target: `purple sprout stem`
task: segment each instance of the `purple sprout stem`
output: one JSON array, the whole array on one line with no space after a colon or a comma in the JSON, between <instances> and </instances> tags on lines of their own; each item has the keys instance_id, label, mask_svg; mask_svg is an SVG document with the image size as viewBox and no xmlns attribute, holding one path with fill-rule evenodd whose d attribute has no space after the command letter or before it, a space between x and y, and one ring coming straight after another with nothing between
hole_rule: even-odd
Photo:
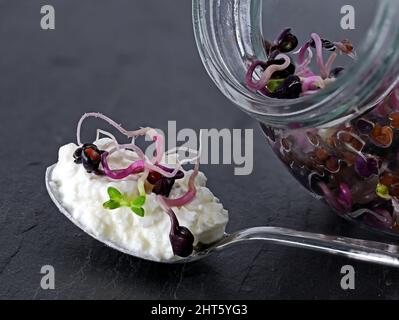
<instances>
[{"instance_id":1,"label":"purple sprout stem","mask_svg":"<svg viewBox=\"0 0 399 320\"><path fill-rule=\"evenodd\" d=\"M158 202L165 213L169 216L171 223L171 225L170 234L173 235L175 234L179 227L179 222L177 218L175 213L171 207L166 204L165 199L162 195L157 195L156 199L157 197Z\"/></svg>"},{"instance_id":2,"label":"purple sprout stem","mask_svg":"<svg viewBox=\"0 0 399 320\"><path fill-rule=\"evenodd\" d=\"M305 55L308 50L310 47L310 42L306 42L301 48L299 52L298 58L297 62L299 66L300 67L305 64ZM307 63L308 64L311 62Z\"/></svg>"},{"instance_id":3,"label":"purple sprout stem","mask_svg":"<svg viewBox=\"0 0 399 320\"><path fill-rule=\"evenodd\" d=\"M172 169L158 164L156 165L148 164L144 159L137 160L127 167L128 168L114 170L109 167L108 158L110 154L109 152L103 152L101 156L101 162L103 169L105 175L110 178L117 180L123 179L132 174L137 174L143 172L147 168L150 170L156 171L166 177L170 178L175 176L179 170L179 167Z\"/></svg>"},{"instance_id":4,"label":"purple sprout stem","mask_svg":"<svg viewBox=\"0 0 399 320\"><path fill-rule=\"evenodd\" d=\"M339 212L342 213L346 212L345 208L338 202L336 198L333 194L328 186L323 182L319 182L318 184L323 193L326 200L331 206Z\"/></svg>"},{"instance_id":5,"label":"purple sprout stem","mask_svg":"<svg viewBox=\"0 0 399 320\"><path fill-rule=\"evenodd\" d=\"M391 95L391 101L393 106L396 111L399 111L399 99L398 97L399 87L398 87L394 89Z\"/></svg>"},{"instance_id":6,"label":"purple sprout stem","mask_svg":"<svg viewBox=\"0 0 399 320\"><path fill-rule=\"evenodd\" d=\"M103 152L101 155L101 162L103 169L104 172L107 177L117 180L119 180L123 179L132 174L137 174L143 172L145 168L145 161L143 160L138 160L134 162L126 168L124 169L120 169L114 170L110 169L107 159L109 154L108 152Z\"/></svg>"}]
</instances>

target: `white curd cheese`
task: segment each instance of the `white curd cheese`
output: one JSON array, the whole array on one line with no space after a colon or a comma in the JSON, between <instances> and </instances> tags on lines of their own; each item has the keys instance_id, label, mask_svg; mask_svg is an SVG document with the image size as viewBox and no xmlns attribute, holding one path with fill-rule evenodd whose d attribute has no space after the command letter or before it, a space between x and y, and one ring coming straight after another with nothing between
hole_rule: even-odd
<instances>
[{"instance_id":1,"label":"white curd cheese","mask_svg":"<svg viewBox=\"0 0 399 320\"><path fill-rule=\"evenodd\" d=\"M137 184L138 175L132 175L122 180L114 180L104 176L99 176L92 173L87 173L82 165L74 163L73 154L78 146L71 143L60 148L58 162L52 173L51 182L61 200L62 204L79 223L95 235L98 239L111 242L124 249L153 260L162 261L178 259L173 253L169 238L170 224L169 216L162 210L156 199L156 195L152 193L148 194L144 206L145 216L141 217L133 213L130 208L124 207L113 210L103 209L103 203L109 199L107 192L108 187L114 187L120 191L134 197L139 195ZM195 237L195 243L210 243L219 239L223 236L228 219L228 213L220 202L206 186L206 176L200 172L194 181L198 192L192 202L182 207L173 207L180 224L188 228ZM129 150L115 151L109 158L110 168L125 168L137 158L136 154ZM193 171L184 171L184 178L176 180L169 197L176 198L187 192L189 178ZM100 139L94 143L101 149L109 151L115 146L111 139Z\"/></svg>"}]
</instances>

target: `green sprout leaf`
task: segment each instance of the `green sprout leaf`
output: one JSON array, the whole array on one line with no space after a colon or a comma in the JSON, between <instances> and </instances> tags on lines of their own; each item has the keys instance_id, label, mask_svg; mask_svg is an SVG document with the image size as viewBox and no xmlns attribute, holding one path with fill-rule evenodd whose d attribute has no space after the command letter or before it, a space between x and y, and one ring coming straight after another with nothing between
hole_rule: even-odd
<instances>
[{"instance_id":1,"label":"green sprout leaf","mask_svg":"<svg viewBox=\"0 0 399 320\"><path fill-rule=\"evenodd\" d=\"M132 206L131 209L134 213L141 217L144 217L145 211L144 213L144 209L140 207L136 207Z\"/></svg>"},{"instance_id":2,"label":"green sprout leaf","mask_svg":"<svg viewBox=\"0 0 399 320\"><path fill-rule=\"evenodd\" d=\"M144 205L146 198L145 196L140 196L136 198L131 201L131 206L138 207L140 207Z\"/></svg>"},{"instance_id":3,"label":"green sprout leaf","mask_svg":"<svg viewBox=\"0 0 399 320\"><path fill-rule=\"evenodd\" d=\"M109 187L107 191L109 196L111 200L121 200L123 197L122 193L120 191L113 187Z\"/></svg>"},{"instance_id":4,"label":"green sprout leaf","mask_svg":"<svg viewBox=\"0 0 399 320\"><path fill-rule=\"evenodd\" d=\"M267 84L267 88L268 88L270 92L274 92L280 85L282 85L285 79L271 79L273 80L269 80L269 82Z\"/></svg>"},{"instance_id":5,"label":"green sprout leaf","mask_svg":"<svg viewBox=\"0 0 399 320\"><path fill-rule=\"evenodd\" d=\"M378 196L386 200L390 200L391 198L390 194L389 193L389 188L387 186L380 183L378 183L376 188L376 192Z\"/></svg>"},{"instance_id":6,"label":"green sprout leaf","mask_svg":"<svg viewBox=\"0 0 399 320\"><path fill-rule=\"evenodd\" d=\"M103 208L113 210L122 207L130 207L133 213L134 213L141 217L144 217L145 212L142 207L145 203L146 199L145 195L132 199L127 196L126 194L122 194L120 191L113 187L109 187L107 190L110 199L103 204Z\"/></svg>"},{"instance_id":7,"label":"green sprout leaf","mask_svg":"<svg viewBox=\"0 0 399 320\"><path fill-rule=\"evenodd\" d=\"M131 209L133 212L141 217L144 217L145 212L143 208L141 207L144 205L146 198L145 196L139 196L131 201Z\"/></svg>"},{"instance_id":8,"label":"green sprout leaf","mask_svg":"<svg viewBox=\"0 0 399 320\"><path fill-rule=\"evenodd\" d=\"M110 199L112 200L106 201L107 202L103 203L103 207L106 209L112 209L110 210L116 209L120 207L120 203L117 201Z\"/></svg>"}]
</instances>

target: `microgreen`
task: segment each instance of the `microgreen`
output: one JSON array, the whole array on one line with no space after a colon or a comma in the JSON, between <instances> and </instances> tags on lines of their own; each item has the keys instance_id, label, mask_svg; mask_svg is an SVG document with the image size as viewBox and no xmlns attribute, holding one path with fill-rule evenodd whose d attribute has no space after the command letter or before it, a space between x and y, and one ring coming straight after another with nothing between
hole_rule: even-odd
<instances>
[{"instance_id":1,"label":"microgreen","mask_svg":"<svg viewBox=\"0 0 399 320\"><path fill-rule=\"evenodd\" d=\"M386 200L392 199L389 193L389 188L386 186L380 183L378 183L376 187L376 194L380 197Z\"/></svg>"},{"instance_id":2,"label":"microgreen","mask_svg":"<svg viewBox=\"0 0 399 320\"><path fill-rule=\"evenodd\" d=\"M108 201L103 204L103 207L107 209L111 209L111 210L119 208L121 206L119 202L112 200L110 200Z\"/></svg>"},{"instance_id":3,"label":"microgreen","mask_svg":"<svg viewBox=\"0 0 399 320\"><path fill-rule=\"evenodd\" d=\"M140 196L136 198L131 201L131 205L136 207L140 207L144 205L145 201L145 196Z\"/></svg>"},{"instance_id":4,"label":"microgreen","mask_svg":"<svg viewBox=\"0 0 399 320\"><path fill-rule=\"evenodd\" d=\"M144 213L144 209L140 207L136 207L132 206L131 209L134 213L141 217L144 217L145 211Z\"/></svg>"},{"instance_id":5,"label":"microgreen","mask_svg":"<svg viewBox=\"0 0 399 320\"><path fill-rule=\"evenodd\" d=\"M115 200L121 200L123 197L122 193L120 191L113 187L109 187L107 191L110 198L110 199Z\"/></svg>"},{"instance_id":6,"label":"microgreen","mask_svg":"<svg viewBox=\"0 0 399 320\"><path fill-rule=\"evenodd\" d=\"M141 175L137 180L138 197L134 198L121 192L112 186L107 189L109 199L102 204L105 209L113 210L123 207L127 207L135 214L141 217L145 215L144 207L148 190L159 197L166 198L163 202L163 209L172 219L170 239L175 255L189 256L193 250L194 237L189 229L179 225L171 206L180 207L192 201L196 194L196 188L194 181L199 169L199 157L188 183L189 188L181 197L174 199L167 199L175 181L184 177L184 173L180 169L184 163L178 159L176 168L169 168L160 164L162 158L165 153L165 142L162 136L154 129L147 127L132 131L126 129L110 118L98 112L92 112L83 114L78 123L76 134L79 147L73 154L76 164L82 164L87 171L116 180L122 180L131 175ZM109 150L100 150L95 144L82 144L81 135L81 127L85 119L90 117L102 119L122 134L133 141L128 144L120 144L112 134L100 130L98 131L111 138L116 147ZM295 72L295 65L287 64L282 72L277 72L288 60L285 55L279 57L279 51L291 50L293 38L287 29L285 39L276 43L277 48L275 56L278 67L274 67L276 70L275 79L283 78ZM138 158L125 168L111 169L108 160L111 155L118 150L127 150L135 152ZM142 149L135 144L135 138L140 136L150 137L154 141L156 154L150 161L145 161L145 154ZM184 147L177 147L177 152ZM96 141L100 138L97 133ZM273 60L268 62L273 65Z\"/></svg>"},{"instance_id":7,"label":"microgreen","mask_svg":"<svg viewBox=\"0 0 399 320\"><path fill-rule=\"evenodd\" d=\"M305 42L297 52L293 52L298 45L298 38L291 32L291 28L285 28L280 34L274 42L263 40L265 46L267 57L267 61L262 61L251 58L250 64L245 77L245 82L248 88L271 98L282 99L294 99L304 96L312 95L325 88L325 86L334 81L341 74L344 69L341 67L333 68L335 61L339 54L344 54L354 59L356 58L356 53L352 44L349 40L345 40L336 42L321 38L318 34L312 32L310 41ZM310 69L310 65L314 55L312 49L315 49L315 56L320 75ZM263 70L260 76L257 72L258 81L254 82L254 71L260 66ZM291 57L287 53L298 54L297 64L294 63ZM328 61L324 62L324 50L329 53Z\"/></svg>"},{"instance_id":8,"label":"microgreen","mask_svg":"<svg viewBox=\"0 0 399 320\"><path fill-rule=\"evenodd\" d=\"M122 194L120 191L113 187L109 187L107 190L110 199L103 203L103 208L113 210L122 207L130 207L131 211L141 217L144 217L145 213L144 209L142 207L145 203L146 197L145 195L141 195L137 197L132 199L128 196L126 194Z\"/></svg>"}]
</instances>

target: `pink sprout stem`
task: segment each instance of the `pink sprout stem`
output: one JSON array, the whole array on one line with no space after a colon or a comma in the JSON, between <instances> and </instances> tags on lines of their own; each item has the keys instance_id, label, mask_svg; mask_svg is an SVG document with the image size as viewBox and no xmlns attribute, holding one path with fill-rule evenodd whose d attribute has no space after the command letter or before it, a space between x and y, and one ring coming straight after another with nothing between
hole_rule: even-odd
<instances>
[{"instance_id":1,"label":"pink sprout stem","mask_svg":"<svg viewBox=\"0 0 399 320\"><path fill-rule=\"evenodd\" d=\"M164 152L164 139L163 135L159 134L158 134L153 137L153 140L156 144L156 155L152 161L155 164L159 163L162 159Z\"/></svg>"},{"instance_id":2,"label":"pink sprout stem","mask_svg":"<svg viewBox=\"0 0 399 320\"><path fill-rule=\"evenodd\" d=\"M316 58L317 64L320 70L321 75L323 78L327 78L329 76L328 75L325 68L323 56L323 48L321 39L319 35L315 33L311 33L311 38L314 40L316 49Z\"/></svg>"},{"instance_id":3,"label":"pink sprout stem","mask_svg":"<svg viewBox=\"0 0 399 320\"><path fill-rule=\"evenodd\" d=\"M141 148L136 145L132 143L133 144L123 144L119 145L119 148L128 149L132 149L138 156L141 160L144 160L146 157L144 153ZM113 154L112 153L117 150L113 150L109 152L109 154Z\"/></svg>"},{"instance_id":4,"label":"pink sprout stem","mask_svg":"<svg viewBox=\"0 0 399 320\"><path fill-rule=\"evenodd\" d=\"M345 208L339 203L334 195L331 191L329 187L323 182L319 182L318 184L324 195L326 201L335 209L339 212L341 213L345 212Z\"/></svg>"},{"instance_id":5,"label":"pink sprout stem","mask_svg":"<svg viewBox=\"0 0 399 320\"><path fill-rule=\"evenodd\" d=\"M103 152L101 156L101 161L103 169L104 172L107 177L114 179L119 180L123 179L132 174L137 174L143 172L145 167L145 163L144 160L138 160L134 162L130 165L127 168L123 169L112 170L109 166L107 159L109 154L108 152Z\"/></svg>"},{"instance_id":6,"label":"pink sprout stem","mask_svg":"<svg viewBox=\"0 0 399 320\"><path fill-rule=\"evenodd\" d=\"M331 72L332 67L337 57L338 56L336 52L333 52L330 56L326 63L325 68L327 76L329 76Z\"/></svg>"},{"instance_id":7,"label":"pink sprout stem","mask_svg":"<svg viewBox=\"0 0 399 320\"><path fill-rule=\"evenodd\" d=\"M82 145L81 138L81 127L85 119L90 117L99 118L107 122L121 133L129 138L146 135L153 129L147 127L132 131L127 130L110 118L100 113L85 113L78 122L76 136L77 134L77 141L78 145ZM163 136L159 134L152 135L153 140L156 144L156 155L152 161L154 165L155 164L159 163L163 156L164 148L164 140Z\"/></svg>"},{"instance_id":8,"label":"pink sprout stem","mask_svg":"<svg viewBox=\"0 0 399 320\"><path fill-rule=\"evenodd\" d=\"M175 176L180 169L180 166L178 166L173 170L158 164L156 165L149 163L142 159L134 161L133 163L126 168L120 169L111 169L108 162L108 158L112 151L110 152L104 152L101 156L101 161L104 173L108 177L113 179L120 180L132 174L137 174L143 172L146 168L150 170L155 171L166 177L171 178ZM131 145L125 145L122 147L131 147Z\"/></svg>"},{"instance_id":9,"label":"pink sprout stem","mask_svg":"<svg viewBox=\"0 0 399 320\"><path fill-rule=\"evenodd\" d=\"M255 83L252 78L253 77L253 73L257 66L261 64L259 61L254 62L249 69L246 75L246 83L248 87L254 90L260 90L266 87L267 84L271 78L273 74L277 71L281 71L286 69L290 64L290 59L287 55L283 54L280 54L276 56L275 60L279 60L283 58L284 62L282 65L274 64L266 68L261 77L260 80Z\"/></svg>"},{"instance_id":10,"label":"pink sprout stem","mask_svg":"<svg viewBox=\"0 0 399 320\"><path fill-rule=\"evenodd\" d=\"M308 91L313 90L317 90L323 87L324 85L323 79L319 76L313 76L305 78L302 81L302 92L305 93Z\"/></svg>"},{"instance_id":11,"label":"pink sprout stem","mask_svg":"<svg viewBox=\"0 0 399 320\"><path fill-rule=\"evenodd\" d=\"M79 146L82 145L81 138L81 127L85 119L90 117L99 118L107 122L121 133L129 138L130 138L146 134L150 128L143 128L133 131L129 131L125 129L119 124L118 124L113 120L106 116L100 113L96 113L95 112L91 113L85 113L80 119L77 126L77 142Z\"/></svg>"}]
</instances>

